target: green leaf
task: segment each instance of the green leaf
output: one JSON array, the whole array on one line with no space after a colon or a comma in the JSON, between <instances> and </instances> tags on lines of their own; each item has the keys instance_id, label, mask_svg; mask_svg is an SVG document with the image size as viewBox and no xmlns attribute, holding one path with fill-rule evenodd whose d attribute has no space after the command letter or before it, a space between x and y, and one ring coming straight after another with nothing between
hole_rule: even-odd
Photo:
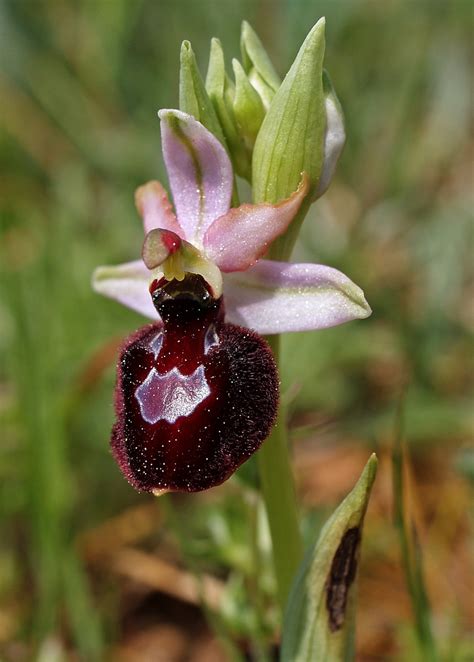
<instances>
[{"instance_id":1,"label":"green leaf","mask_svg":"<svg viewBox=\"0 0 474 662\"><path fill-rule=\"evenodd\" d=\"M377 459L374 453L367 463L357 484L336 510L323 528L316 543L307 555L294 582L286 608L283 628L281 662L339 662L352 659L355 618L355 602L357 570L364 517L377 468Z\"/></svg>"},{"instance_id":2,"label":"green leaf","mask_svg":"<svg viewBox=\"0 0 474 662\"><path fill-rule=\"evenodd\" d=\"M190 43L191 42L184 40L181 47L180 58L179 103L180 110L191 115L205 126L227 148L226 142L217 116L213 105L209 97L197 66L196 59Z\"/></svg>"},{"instance_id":3,"label":"green leaf","mask_svg":"<svg viewBox=\"0 0 474 662\"><path fill-rule=\"evenodd\" d=\"M323 144L326 121L325 114L322 75L322 67L325 45L325 21L321 18L307 36L293 64L276 94L265 117L256 142L253 158L253 180L254 198L256 202L270 202L275 203L290 196L297 187L303 171L306 171L310 178L312 189L315 190L319 181L323 160Z\"/></svg>"}]
</instances>

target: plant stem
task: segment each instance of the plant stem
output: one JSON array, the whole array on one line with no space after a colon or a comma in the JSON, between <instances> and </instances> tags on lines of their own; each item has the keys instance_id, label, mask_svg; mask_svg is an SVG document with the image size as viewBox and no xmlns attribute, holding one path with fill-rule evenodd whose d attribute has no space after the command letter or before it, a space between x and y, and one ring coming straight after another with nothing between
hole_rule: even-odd
<instances>
[{"instance_id":1,"label":"plant stem","mask_svg":"<svg viewBox=\"0 0 474 662\"><path fill-rule=\"evenodd\" d=\"M262 447L258 454L259 471L262 491L267 513L272 541L274 566L277 584L280 607L284 609L294 576L303 556L303 546L299 524L294 482L290 464L284 408L280 406L277 422L271 434ZM267 338L274 354L277 365L279 367L280 347L280 336L276 335Z\"/></svg>"}]
</instances>

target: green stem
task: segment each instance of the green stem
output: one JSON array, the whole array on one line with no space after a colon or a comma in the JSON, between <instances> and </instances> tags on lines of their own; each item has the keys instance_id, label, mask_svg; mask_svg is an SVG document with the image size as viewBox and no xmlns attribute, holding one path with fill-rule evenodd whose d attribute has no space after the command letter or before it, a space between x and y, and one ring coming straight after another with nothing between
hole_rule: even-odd
<instances>
[{"instance_id":1,"label":"green stem","mask_svg":"<svg viewBox=\"0 0 474 662\"><path fill-rule=\"evenodd\" d=\"M303 546L299 524L294 482L290 464L284 408L280 406L277 422L271 434L262 447L258 454L259 469L262 491L267 513L272 541L274 566L277 583L279 601L282 611L285 606L294 576L303 556ZM267 338L275 357L278 367L280 352L280 336L276 335Z\"/></svg>"}]
</instances>

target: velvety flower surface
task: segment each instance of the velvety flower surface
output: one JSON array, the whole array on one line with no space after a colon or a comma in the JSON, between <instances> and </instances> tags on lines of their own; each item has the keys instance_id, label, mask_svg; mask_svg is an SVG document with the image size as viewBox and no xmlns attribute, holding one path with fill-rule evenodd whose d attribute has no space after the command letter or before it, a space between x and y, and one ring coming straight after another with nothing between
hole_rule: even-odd
<instances>
[{"instance_id":1,"label":"velvety flower surface","mask_svg":"<svg viewBox=\"0 0 474 662\"><path fill-rule=\"evenodd\" d=\"M117 420L112 433L112 450L123 473L135 488L159 494L168 491L198 491L220 484L257 450L269 433L275 419L278 402L278 375L272 354L266 342L254 332L225 322L222 297L216 300L208 294L202 276L188 276L182 281L163 282L153 290L153 299L163 321L145 326L130 337L122 349L118 370L116 393Z\"/></svg>"},{"instance_id":2,"label":"velvety flower surface","mask_svg":"<svg viewBox=\"0 0 474 662\"><path fill-rule=\"evenodd\" d=\"M257 450L269 433L276 416L278 401L278 376L273 356L266 342L255 332L269 334L332 326L371 313L361 290L339 271L321 265L285 263L260 259L275 239L285 231L298 212L309 188L304 174L297 190L288 198L276 204L245 204L231 208L234 180L230 161L221 143L194 118L177 110L160 111L164 155L176 213L160 183L152 181L136 191L136 204L144 222L145 238L142 259L115 267L100 267L94 274L94 289L158 321L139 330L124 343L119 360L115 401L117 418L112 435L112 451L123 473L135 488L159 494L168 491L198 491L220 484Z\"/></svg>"}]
</instances>

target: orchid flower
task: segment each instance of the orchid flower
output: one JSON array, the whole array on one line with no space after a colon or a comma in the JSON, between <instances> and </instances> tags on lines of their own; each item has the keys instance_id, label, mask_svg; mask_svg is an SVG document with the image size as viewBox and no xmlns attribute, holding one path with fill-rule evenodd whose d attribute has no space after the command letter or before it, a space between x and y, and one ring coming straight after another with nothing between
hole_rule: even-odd
<instances>
[{"instance_id":1,"label":"orchid flower","mask_svg":"<svg viewBox=\"0 0 474 662\"><path fill-rule=\"evenodd\" d=\"M173 233L182 241L177 251L167 256L163 265L157 264L153 278L142 259L114 267L99 267L94 274L93 285L96 291L110 297L152 319L159 318L148 292L150 281L175 270L202 274L219 296L223 291L226 307L226 321L247 327L261 334L270 334L326 328L370 315L370 309L360 288L338 270L326 266L313 264L294 264L261 259L273 241L287 229L299 209L308 189L304 175L299 187L291 197L277 204L244 204L236 208L230 208L233 184L232 166L224 148L216 138L191 116L176 110L162 110L159 114L161 121L163 153L176 210L176 216L164 189L158 182L151 182L138 189L136 199L146 234L158 228Z\"/></svg>"},{"instance_id":2,"label":"orchid flower","mask_svg":"<svg viewBox=\"0 0 474 662\"><path fill-rule=\"evenodd\" d=\"M371 312L360 289L338 270L315 264L292 264L261 259L275 239L285 232L297 214L308 191L307 177L302 173L300 186L290 197L276 204L244 204L231 209L234 176L230 160L222 144L194 117L176 110L160 110L163 152L176 211L176 215L162 185L153 181L138 189L136 199L146 233L141 260L114 267L99 267L92 282L98 291L157 321L133 334L124 345L119 363L116 396L117 421L112 432L112 450L126 478L138 489L160 494L166 491L198 491L220 484L257 450L272 429L278 406L278 374L270 349L259 335L323 328L366 316Z\"/></svg>"}]
</instances>

